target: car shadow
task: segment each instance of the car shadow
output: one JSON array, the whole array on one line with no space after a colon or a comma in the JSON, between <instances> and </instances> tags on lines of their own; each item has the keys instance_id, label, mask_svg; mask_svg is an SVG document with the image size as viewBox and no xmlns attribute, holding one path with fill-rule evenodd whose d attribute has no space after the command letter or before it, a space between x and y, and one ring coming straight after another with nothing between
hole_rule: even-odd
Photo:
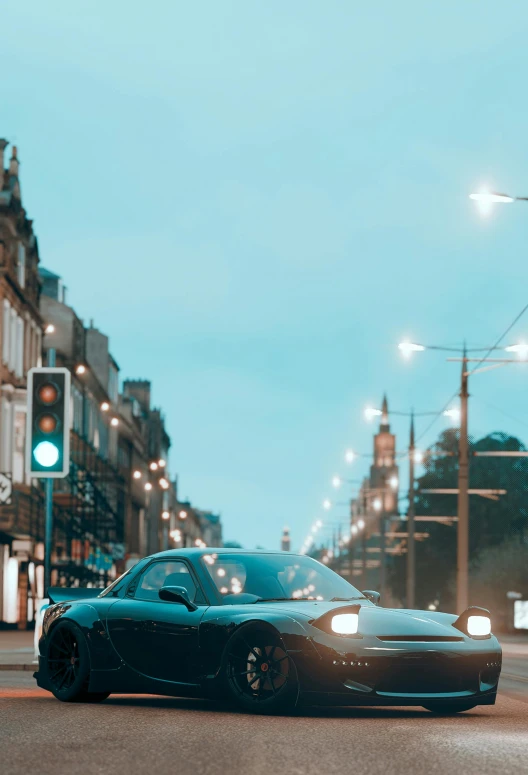
<instances>
[{"instance_id":1,"label":"car shadow","mask_svg":"<svg viewBox=\"0 0 528 775\"><path fill-rule=\"evenodd\" d=\"M447 716L437 715L419 707L391 707L345 706L337 707L308 706L300 707L289 713L283 714L272 713L259 715L276 717L281 716L291 718L310 718L409 719L417 718L426 719L452 718L455 716ZM243 710L226 706L207 699L183 698L178 698L154 695L112 695L99 707L124 707L128 706L165 709L172 708L179 710L216 713L223 715L253 715ZM474 710L459 714L453 714L460 719L465 718L469 719L477 715Z\"/></svg>"}]
</instances>

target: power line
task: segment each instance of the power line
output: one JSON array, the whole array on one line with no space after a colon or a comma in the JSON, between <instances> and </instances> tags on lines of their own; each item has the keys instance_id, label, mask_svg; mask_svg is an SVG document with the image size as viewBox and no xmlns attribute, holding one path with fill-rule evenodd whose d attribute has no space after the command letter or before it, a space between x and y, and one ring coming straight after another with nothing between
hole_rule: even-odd
<instances>
[{"instance_id":1,"label":"power line","mask_svg":"<svg viewBox=\"0 0 528 775\"><path fill-rule=\"evenodd\" d=\"M469 374L472 374L488 357L494 349L496 349L501 342L528 309L528 302L514 319L510 325L506 329L492 347L490 347L482 358L476 365Z\"/></svg>"}]
</instances>

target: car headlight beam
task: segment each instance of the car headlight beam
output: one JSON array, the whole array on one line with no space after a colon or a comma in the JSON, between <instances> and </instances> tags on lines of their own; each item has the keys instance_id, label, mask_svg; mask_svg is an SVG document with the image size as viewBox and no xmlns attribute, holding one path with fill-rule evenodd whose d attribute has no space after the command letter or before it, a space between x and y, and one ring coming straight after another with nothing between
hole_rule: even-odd
<instances>
[{"instance_id":1,"label":"car headlight beam","mask_svg":"<svg viewBox=\"0 0 528 775\"><path fill-rule=\"evenodd\" d=\"M337 614L332 617L331 626L333 632L340 635L352 635L358 633L358 625L359 617L357 613L346 613L344 614Z\"/></svg>"},{"instance_id":2,"label":"car headlight beam","mask_svg":"<svg viewBox=\"0 0 528 775\"><path fill-rule=\"evenodd\" d=\"M491 622L489 616L475 615L470 615L467 620L467 632L472 637L482 637L490 635L491 631Z\"/></svg>"}]
</instances>

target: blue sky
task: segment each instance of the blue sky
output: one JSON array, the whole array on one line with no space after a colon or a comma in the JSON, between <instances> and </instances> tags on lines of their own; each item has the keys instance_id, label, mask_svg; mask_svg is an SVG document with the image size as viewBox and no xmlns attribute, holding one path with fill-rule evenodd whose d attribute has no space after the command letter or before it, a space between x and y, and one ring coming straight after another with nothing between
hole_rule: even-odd
<instances>
[{"instance_id":1,"label":"blue sky","mask_svg":"<svg viewBox=\"0 0 528 775\"><path fill-rule=\"evenodd\" d=\"M344 473L344 449L370 450L372 428L361 419L364 405L379 402L385 389L393 408L439 409L456 389L459 368L436 353L422 353L409 364L401 362L395 346L403 335L433 343L492 344L527 301L526 256L528 209L521 204L499 207L484 221L466 196L478 185L528 195L527 7L517 2L330 2L163 2L21 2L2 6L0 134L19 145L24 203L37 231L43 265L63 276L78 314L108 333L123 377L150 377L156 403L164 408L172 438L171 471L180 475L180 493L202 507L222 511L226 538L275 547L287 523L297 547L320 511L332 473ZM528 369L516 366L472 378L470 430L476 436L499 428L528 439ZM528 341L528 314L509 337ZM423 442L431 442L446 423L439 419ZM394 420L401 448L408 424ZM357 462L350 475L363 475L369 461ZM337 507L333 520L346 513Z\"/></svg>"}]
</instances>

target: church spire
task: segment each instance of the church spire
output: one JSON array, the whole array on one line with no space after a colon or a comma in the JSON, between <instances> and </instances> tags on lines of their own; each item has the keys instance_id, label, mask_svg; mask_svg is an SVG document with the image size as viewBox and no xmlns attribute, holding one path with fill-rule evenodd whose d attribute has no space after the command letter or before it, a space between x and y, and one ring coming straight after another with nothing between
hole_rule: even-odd
<instances>
[{"instance_id":1,"label":"church spire","mask_svg":"<svg viewBox=\"0 0 528 775\"><path fill-rule=\"evenodd\" d=\"M380 427L380 431L389 431L389 420L388 403L387 398L385 392L383 396L382 407L382 411Z\"/></svg>"}]
</instances>

